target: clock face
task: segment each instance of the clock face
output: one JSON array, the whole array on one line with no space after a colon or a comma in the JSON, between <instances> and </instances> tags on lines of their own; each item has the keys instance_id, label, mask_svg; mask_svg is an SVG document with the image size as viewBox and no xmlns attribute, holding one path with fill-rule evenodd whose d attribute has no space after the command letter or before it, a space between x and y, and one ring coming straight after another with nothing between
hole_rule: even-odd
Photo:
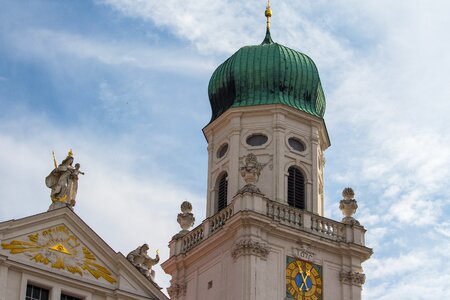
<instances>
[{"instance_id":1,"label":"clock face","mask_svg":"<svg viewBox=\"0 0 450 300\"><path fill-rule=\"evenodd\" d=\"M287 257L286 264L286 296L288 299L305 300L322 300L322 270L321 266L305 261L298 259Z\"/></svg>"}]
</instances>

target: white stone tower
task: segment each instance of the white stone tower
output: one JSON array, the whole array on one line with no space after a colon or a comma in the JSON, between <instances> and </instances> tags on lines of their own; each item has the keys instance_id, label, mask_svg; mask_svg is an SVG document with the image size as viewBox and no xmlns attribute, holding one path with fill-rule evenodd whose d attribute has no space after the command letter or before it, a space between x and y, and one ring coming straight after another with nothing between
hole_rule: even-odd
<instances>
[{"instance_id":1,"label":"white stone tower","mask_svg":"<svg viewBox=\"0 0 450 300\"><path fill-rule=\"evenodd\" d=\"M365 230L352 216L357 207L352 189L345 189L340 207L346 217L340 222L324 218L324 151L331 145L323 118L325 110L325 99L317 69L313 61L306 55L273 42L269 30L271 11L269 6L266 10L267 24L266 37L261 45L243 47L216 69L209 82L209 95L212 108L212 120L203 130L208 143L208 187L206 211L207 218L191 231L186 230L193 222L193 214L185 208L177 219L184 229L170 240L170 258L161 265L172 278L168 291L171 299L249 299L354 300L361 299L361 290L365 277L360 264L371 256L372 249L365 247L364 236Z\"/></svg>"}]
</instances>

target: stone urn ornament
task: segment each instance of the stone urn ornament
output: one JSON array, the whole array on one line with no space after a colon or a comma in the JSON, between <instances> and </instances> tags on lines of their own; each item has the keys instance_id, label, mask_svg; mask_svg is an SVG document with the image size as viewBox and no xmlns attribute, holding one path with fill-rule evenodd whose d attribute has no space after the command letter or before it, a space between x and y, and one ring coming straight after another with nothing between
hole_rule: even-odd
<instances>
[{"instance_id":1,"label":"stone urn ornament","mask_svg":"<svg viewBox=\"0 0 450 300\"><path fill-rule=\"evenodd\" d=\"M177 217L177 221L179 224L182 230L176 235L177 238L183 236L189 232L189 228L191 228L195 222L195 218L192 212L192 205L189 201L184 201L181 205L180 210L181 208L181 213L179 213Z\"/></svg>"},{"instance_id":2,"label":"stone urn ornament","mask_svg":"<svg viewBox=\"0 0 450 300\"><path fill-rule=\"evenodd\" d=\"M357 202L354 198L355 195L353 189L349 187L348 187L343 190L342 194L343 198L340 202L339 208L344 216L343 220L342 218L342 223L354 225L355 224L359 225L359 222L354 218L352 216L356 211L358 207Z\"/></svg>"}]
</instances>

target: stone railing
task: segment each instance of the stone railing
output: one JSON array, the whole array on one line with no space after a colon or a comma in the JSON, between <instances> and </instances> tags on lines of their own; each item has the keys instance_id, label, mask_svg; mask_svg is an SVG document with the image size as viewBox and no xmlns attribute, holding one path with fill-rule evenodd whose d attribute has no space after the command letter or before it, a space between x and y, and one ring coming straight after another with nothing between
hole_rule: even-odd
<instances>
[{"instance_id":1,"label":"stone railing","mask_svg":"<svg viewBox=\"0 0 450 300\"><path fill-rule=\"evenodd\" d=\"M314 233L318 233L326 237L339 241L346 241L346 236L345 225L342 223L316 215L311 215L311 229Z\"/></svg>"},{"instance_id":2,"label":"stone railing","mask_svg":"<svg viewBox=\"0 0 450 300\"><path fill-rule=\"evenodd\" d=\"M214 232L223 226L228 219L232 216L233 212L233 207L234 206L230 205L224 209L220 211L216 214L213 216L209 218L209 225L210 233Z\"/></svg>"},{"instance_id":3,"label":"stone railing","mask_svg":"<svg viewBox=\"0 0 450 300\"><path fill-rule=\"evenodd\" d=\"M300 228L302 227L303 211L287 206L283 205L273 201L267 201L267 210L266 215L273 219L278 221L289 226Z\"/></svg>"},{"instance_id":4,"label":"stone railing","mask_svg":"<svg viewBox=\"0 0 450 300\"><path fill-rule=\"evenodd\" d=\"M195 228L185 236L182 239L182 246L181 248L182 252L187 252L203 240L204 237L204 233L203 224L201 224Z\"/></svg>"},{"instance_id":5,"label":"stone railing","mask_svg":"<svg viewBox=\"0 0 450 300\"><path fill-rule=\"evenodd\" d=\"M281 203L270 200L258 194L245 193L242 195L237 195L228 206L214 215L204 220L204 222L185 235L174 239L170 242L171 256L174 255L188 252L210 236L220 231L233 215L243 211L251 211L257 214L266 216L275 222L284 226L288 226L297 230L307 232L329 239L340 242L346 242L364 245L364 237L365 229L357 224L356 225L346 224L329 219L304 210L297 209Z\"/></svg>"},{"instance_id":6,"label":"stone railing","mask_svg":"<svg viewBox=\"0 0 450 300\"><path fill-rule=\"evenodd\" d=\"M231 204L225 208L214 215L207 219L201 224L196 227L190 232L181 238L181 252L183 253L187 252L193 248L197 245L203 240L218 230L223 227L227 220L230 219L233 214L233 205Z\"/></svg>"},{"instance_id":7,"label":"stone railing","mask_svg":"<svg viewBox=\"0 0 450 300\"><path fill-rule=\"evenodd\" d=\"M338 241L345 241L346 237L345 225L342 223L313 214L313 213L291 207L274 201L266 200L266 215L274 220L278 221L282 224L305 231L311 231L316 234Z\"/></svg>"}]
</instances>

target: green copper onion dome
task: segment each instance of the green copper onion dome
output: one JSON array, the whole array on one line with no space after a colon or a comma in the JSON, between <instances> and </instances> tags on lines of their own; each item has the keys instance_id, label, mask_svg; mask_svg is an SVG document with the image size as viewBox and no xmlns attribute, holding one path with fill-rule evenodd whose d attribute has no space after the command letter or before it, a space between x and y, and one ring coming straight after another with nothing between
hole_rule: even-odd
<instances>
[{"instance_id":1,"label":"green copper onion dome","mask_svg":"<svg viewBox=\"0 0 450 300\"><path fill-rule=\"evenodd\" d=\"M314 116L322 118L325 112L326 103L317 68L312 60L306 55L272 41L268 27L266 37L260 45L246 46L241 48L215 70L209 82L208 92L212 110L212 122L229 108L270 104L284 104L302 111Z\"/></svg>"}]
</instances>

